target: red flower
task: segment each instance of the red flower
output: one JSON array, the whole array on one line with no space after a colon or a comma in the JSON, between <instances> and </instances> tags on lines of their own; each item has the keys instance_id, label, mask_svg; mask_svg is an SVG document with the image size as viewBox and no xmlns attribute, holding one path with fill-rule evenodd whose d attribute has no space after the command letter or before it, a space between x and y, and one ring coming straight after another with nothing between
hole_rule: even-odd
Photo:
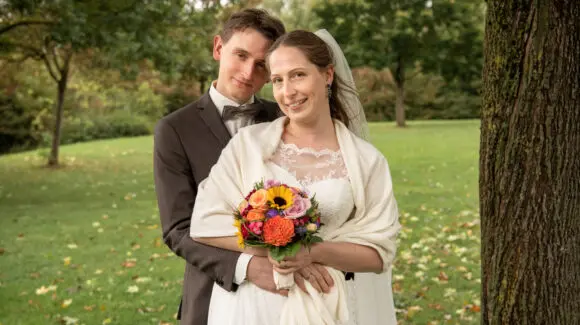
<instances>
[{"instance_id":1,"label":"red flower","mask_svg":"<svg viewBox=\"0 0 580 325\"><path fill-rule=\"evenodd\" d=\"M249 236L249 232L246 225L244 224L242 224L240 228L241 233L243 238L245 239Z\"/></svg>"}]
</instances>

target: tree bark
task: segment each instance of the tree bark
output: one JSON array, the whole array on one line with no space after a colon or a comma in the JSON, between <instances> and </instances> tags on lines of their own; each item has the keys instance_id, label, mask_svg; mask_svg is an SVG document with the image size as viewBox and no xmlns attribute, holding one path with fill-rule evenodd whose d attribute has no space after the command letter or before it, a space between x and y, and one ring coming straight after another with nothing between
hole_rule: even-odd
<instances>
[{"instance_id":1,"label":"tree bark","mask_svg":"<svg viewBox=\"0 0 580 325\"><path fill-rule=\"evenodd\" d=\"M483 78L483 107L481 125L480 164L480 201L482 248L482 324L539 324L561 325L580 324L580 32L580 0L533 1L511 0L488 0L485 39L485 58Z\"/></svg>"},{"instance_id":2,"label":"tree bark","mask_svg":"<svg viewBox=\"0 0 580 325\"><path fill-rule=\"evenodd\" d=\"M61 136L61 130L64 107L65 96L68 84L69 71L70 59L70 54L65 59L64 65L60 72L60 78L57 82L57 103L55 109L55 124L54 122L51 150L48 161L49 166L59 166L59 151Z\"/></svg>"},{"instance_id":3,"label":"tree bark","mask_svg":"<svg viewBox=\"0 0 580 325\"><path fill-rule=\"evenodd\" d=\"M397 65L395 76L396 90L396 104L395 109L396 125L399 127L405 127L406 125L405 111L404 102L404 96L405 70L404 64L401 58L399 58Z\"/></svg>"}]
</instances>

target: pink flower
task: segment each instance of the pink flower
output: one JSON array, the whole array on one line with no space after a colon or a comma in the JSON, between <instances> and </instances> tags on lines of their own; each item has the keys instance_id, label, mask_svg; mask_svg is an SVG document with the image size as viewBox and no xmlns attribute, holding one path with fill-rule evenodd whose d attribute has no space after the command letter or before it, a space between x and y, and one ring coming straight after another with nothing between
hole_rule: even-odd
<instances>
[{"instance_id":1,"label":"pink flower","mask_svg":"<svg viewBox=\"0 0 580 325\"><path fill-rule=\"evenodd\" d=\"M282 184L279 181L270 179L271 180L266 180L265 184L264 185L264 189L268 189L272 187L279 186Z\"/></svg>"},{"instance_id":2,"label":"pink flower","mask_svg":"<svg viewBox=\"0 0 580 325\"><path fill-rule=\"evenodd\" d=\"M301 197L300 195L294 195L294 200L293 205L289 208L285 210L285 217L289 219L296 219L301 217L311 208L311 204L310 199Z\"/></svg>"},{"instance_id":3,"label":"pink flower","mask_svg":"<svg viewBox=\"0 0 580 325\"><path fill-rule=\"evenodd\" d=\"M259 235L262 233L263 223L264 222L253 222L249 223L248 227L253 234Z\"/></svg>"}]
</instances>

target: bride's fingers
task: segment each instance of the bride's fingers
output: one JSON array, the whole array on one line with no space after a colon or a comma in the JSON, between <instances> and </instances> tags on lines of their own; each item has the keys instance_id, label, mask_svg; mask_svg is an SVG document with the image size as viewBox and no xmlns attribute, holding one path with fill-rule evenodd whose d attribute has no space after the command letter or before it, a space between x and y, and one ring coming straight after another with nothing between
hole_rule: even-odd
<instances>
[{"instance_id":1,"label":"bride's fingers","mask_svg":"<svg viewBox=\"0 0 580 325\"><path fill-rule=\"evenodd\" d=\"M282 268L275 266L273 266L273 269L280 274L284 274L283 275L291 273L288 269Z\"/></svg>"},{"instance_id":2,"label":"bride's fingers","mask_svg":"<svg viewBox=\"0 0 580 325\"><path fill-rule=\"evenodd\" d=\"M277 267L281 268L282 267L280 263L284 261L279 262L274 259L270 256L268 256L268 259L271 264L275 267Z\"/></svg>"}]
</instances>

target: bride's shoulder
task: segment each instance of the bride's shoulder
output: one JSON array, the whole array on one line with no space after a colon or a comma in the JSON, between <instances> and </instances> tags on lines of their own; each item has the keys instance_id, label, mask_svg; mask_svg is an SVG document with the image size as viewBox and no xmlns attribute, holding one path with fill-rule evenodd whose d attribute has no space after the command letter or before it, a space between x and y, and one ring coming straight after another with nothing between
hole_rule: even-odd
<instances>
[{"instance_id":1,"label":"bride's shoulder","mask_svg":"<svg viewBox=\"0 0 580 325\"><path fill-rule=\"evenodd\" d=\"M262 143L271 141L281 134L281 130L283 129L283 118L279 118L271 122L267 122L259 123L243 127L236 134L232 139L231 142L242 142L246 143L251 142L255 142Z\"/></svg>"},{"instance_id":2,"label":"bride's shoulder","mask_svg":"<svg viewBox=\"0 0 580 325\"><path fill-rule=\"evenodd\" d=\"M242 128L237 132L241 136L261 136L265 134L272 133L278 131L283 127L284 117L282 117L270 122L264 122L251 125Z\"/></svg>"}]
</instances>

